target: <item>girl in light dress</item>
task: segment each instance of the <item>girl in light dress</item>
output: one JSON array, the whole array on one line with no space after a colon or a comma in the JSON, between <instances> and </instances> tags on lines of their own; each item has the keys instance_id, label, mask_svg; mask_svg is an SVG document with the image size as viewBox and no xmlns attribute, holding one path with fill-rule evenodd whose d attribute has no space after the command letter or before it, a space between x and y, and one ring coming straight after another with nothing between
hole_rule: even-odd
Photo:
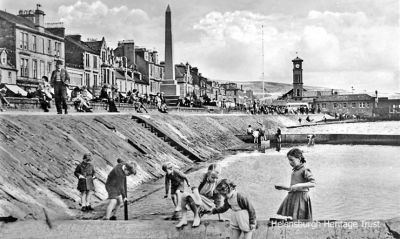
<instances>
[{"instance_id":1,"label":"girl in light dress","mask_svg":"<svg viewBox=\"0 0 400 239\"><path fill-rule=\"evenodd\" d=\"M208 169L207 173L204 175L202 180L198 188L193 186L192 193L187 193L181 194L182 197L179 201L181 202L181 206L178 210L182 210L182 218L176 226L178 228L187 225L187 211L186 206L190 207L194 214L194 218L193 222L192 227L198 227L200 224L202 215L208 213L212 212L212 210L221 205L222 199L221 195L216 191L216 188L218 181L219 176L221 172L221 168L216 164L211 164Z\"/></svg>"},{"instance_id":2,"label":"girl in light dress","mask_svg":"<svg viewBox=\"0 0 400 239\"><path fill-rule=\"evenodd\" d=\"M309 188L315 187L315 180L310 170L304 166L306 161L301 150L297 148L293 148L287 153L287 157L291 166L293 170L291 177L291 182L289 187L280 185L276 185L275 188L279 190L283 190L288 191L288 194L282 203L277 213L279 215L290 217L294 220L312 221L312 213L311 200L308 194Z\"/></svg>"}]
</instances>

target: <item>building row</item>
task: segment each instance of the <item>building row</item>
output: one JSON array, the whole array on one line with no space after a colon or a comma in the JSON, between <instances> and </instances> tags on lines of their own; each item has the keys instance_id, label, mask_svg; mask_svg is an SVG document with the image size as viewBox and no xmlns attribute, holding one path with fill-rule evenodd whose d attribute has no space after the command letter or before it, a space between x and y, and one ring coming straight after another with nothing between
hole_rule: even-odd
<instances>
[{"instance_id":1,"label":"building row","mask_svg":"<svg viewBox=\"0 0 400 239\"><path fill-rule=\"evenodd\" d=\"M303 87L303 59L297 57L292 60L293 66L293 88L272 103L278 106L298 107L302 106L311 108L320 113L327 113L335 115L340 115L366 117L396 118L400 118L400 99L390 99L387 97L379 97L376 90L374 95L366 94L339 94L337 90L308 90Z\"/></svg>"},{"instance_id":2,"label":"building row","mask_svg":"<svg viewBox=\"0 0 400 239\"><path fill-rule=\"evenodd\" d=\"M120 41L115 49L109 47L104 37L100 40L83 40L80 34L66 35L63 23L45 23L44 19L45 15L39 4L36 10L22 10L16 15L0 10L0 83L17 85L23 90L36 87L44 81L45 77L50 78L52 72L55 68L55 60L62 60L70 76L70 87L77 87L86 86L93 95L98 96L102 87L106 84L117 90L123 95L135 89L141 94L154 95L160 91L160 86L164 78L164 62L159 61L158 51L136 46L134 40L126 40ZM236 105L244 102L246 91L233 84L222 84L208 79L201 74L197 67L193 67L189 63L175 65L175 75L181 90L180 97L192 97L217 101L226 101Z\"/></svg>"}]
</instances>

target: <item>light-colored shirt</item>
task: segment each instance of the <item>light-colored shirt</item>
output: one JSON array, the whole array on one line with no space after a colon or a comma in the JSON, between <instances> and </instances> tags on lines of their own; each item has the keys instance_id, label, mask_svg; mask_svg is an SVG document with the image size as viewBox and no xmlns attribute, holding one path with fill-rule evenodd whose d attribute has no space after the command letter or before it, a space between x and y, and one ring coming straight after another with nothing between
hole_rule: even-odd
<instances>
[{"instance_id":1,"label":"light-colored shirt","mask_svg":"<svg viewBox=\"0 0 400 239\"><path fill-rule=\"evenodd\" d=\"M57 81L61 81L61 71L59 70L56 71L55 80Z\"/></svg>"}]
</instances>

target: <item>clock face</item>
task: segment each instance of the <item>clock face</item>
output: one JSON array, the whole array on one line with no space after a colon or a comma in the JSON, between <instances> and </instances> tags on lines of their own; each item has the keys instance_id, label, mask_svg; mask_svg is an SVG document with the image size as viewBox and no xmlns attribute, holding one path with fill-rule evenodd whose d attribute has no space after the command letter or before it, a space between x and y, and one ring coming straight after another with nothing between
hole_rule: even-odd
<instances>
[{"instance_id":1,"label":"clock face","mask_svg":"<svg viewBox=\"0 0 400 239\"><path fill-rule=\"evenodd\" d=\"M295 66L296 68L300 68L300 64L295 64Z\"/></svg>"}]
</instances>

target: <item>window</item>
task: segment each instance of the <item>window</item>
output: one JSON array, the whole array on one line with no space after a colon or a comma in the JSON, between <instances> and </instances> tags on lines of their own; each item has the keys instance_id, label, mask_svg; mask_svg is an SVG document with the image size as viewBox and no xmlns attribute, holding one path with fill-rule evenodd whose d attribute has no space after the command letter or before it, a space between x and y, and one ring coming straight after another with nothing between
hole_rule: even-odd
<instances>
[{"instance_id":1,"label":"window","mask_svg":"<svg viewBox=\"0 0 400 239\"><path fill-rule=\"evenodd\" d=\"M369 102L366 103L366 108L369 108L370 106Z\"/></svg>"},{"instance_id":2,"label":"window","mask_svg":"<svg viewBox=\"0 0 400 239\"><path fill-rule=\"evenodd\" d=\"M4 66L6 63L6 57L5 56L1 58L1 61Z\"/></svg>"},{"instance_id":3,"label":"window","mask_svg":"<svg viewBox=\"0 0 400 239\"><path fill-rule=\"evenodd\" d=\"M104 63L105 59L105 53L106 52L102 51L102 60Z\"/></svg>"},{"instance_id":4,"label":"window","mask_svg":"<svg viewBox=\"0 0 400 239\"><path fill-rule=\"evenodd\" d=\"M52 51L51 50L51 40L48 40L47 51L47 52L50 56Z\"/></svg>"},{"instance_id":5,"label":"window","mask_svg":"<svg viewBox=\"0 0 400 239\"><path fill-rule=\"evenodd\" d=\"M38 77L37 70L38 65L37 64L37 60L32 60L32 64L33 74L33 78L37 79L36 78Z\"/></svg>"},{"instance_id":6,"label":"window","mask_svg":"<svg viewBox=\"0 0 400 239\"><path fill-rule=\"evenodd\" d=\"M61 43L58 42L54 42L54 52L56 56L60 56Z\"/></svg>"},{"instance_id":7,"label":"window","mask_svg":"<svg viewBox=\"0 0 400 239\"><path fill-rule=\"evenodd\" d=\"M8 73L8 78L11 79L12 77L12 72L10 70Z\"/></svg>"},{"instance_id":8,"label":"window","mask_svg":"<svg viewBox=\"0 0 400 239\"><path fill-rule=\"evenodd\" d=\"M29 77L28 64L28 59L22 58L21 57L20 68L21 76L24 77Z\"/></svg>"},{"instance_id":9,"label":"window","mask_svg":"<svg viewBox=\"0 0 400 239\"><path fill-rule=\"evenodd\" d=\"M338 104L337 103L333 103L333 107L336 108L338 107Z\"/></svg>"},{"instance_id":10,"label":"window","mask_svg":"<svg viewBox=\"0 0 400 239\"><path fill-rule=\"evenodd\" d=\"M390 107L389 111L390 113L394 113L395 111L395 105L392 106L394 107Z\"/></svg>"},{"instance_id":11,"label":"window","mask_svg":"<svg viewBox=\"0 0 400 239\"><path fill-rule=\"evenodd\" d=\"M26 33L21 32L20 47L21 49L28 50L28 34Z\"/></svg>"},{"instance_id":12,"label":"window","mask_svg":"<svg viewBox=\"0 0 400 239\"><path fill-rule=\"evenodd\" d=\"M347 107L347 103L343 103L343 107L346 108Z\"/></svg>"},{"instance_id":13,"label":"window","mask_svg":"<svg viewBox=\"0 0 400 239\"><path fill-rule=\"evenodd\" d=\"M33 42L32 47L32 51L35 51L36 53L37 49L37 42L36 44L37 37L35 36L34 35L32 40Z\"/></svg>"},{"instance_id":14,"label":"window","mask_svg":"<svg viewBox=\"0 0 400 239\"><path fill-rule=\"evenodd\" d=\"M326 109L326 103L322 103L322 108L325 109Z\"/></svg>"},{"instance_id":15,"label":"window","mask_svg":"<svg viewBox=\"0 0 400 239\"><path fill-rule=\"evenodd\" d=\"M98 85L97 78L99 77L96 75L92 76L94 77L94 81L93 85L96 86Z\"/></svg>"},{"instance_id":16,"label":"window","mask_svg":"<svg viewBox=\"0 0 400 239\"><path fill-rule=\"evenodd\" d=\"M89 73L85 73L85 84L88 88L89 87L90 81L90 74Z\"/></svg>"},{"instance_id":17,"label":"window","mask_svg":"<svg viewBox=\"0 0 400 239\"><path fill-rule=\"evenodd\" d=\"M352 102L352 108L355 108L356 107L356 103L354 102Z\"/></svg>"},{"instance_id":18,"label":"window","mask_svg":"<svg viewBox=\"0 0 400 239\"><path fill-rule=\"evenodd\" d=\"M47 64L47 74L49 75L52 71L52 64L53 63L49 62Z\"/></svg>"},{"instance_id":19,"label":"window","mask_svg":"<svg viewBox=\"0 0 400 239\"><path fill-rule=\"evenodd\" d=\"M20 47L21 49L28 50L28 34L23 32L21 32L20 41Z\"/></svg>"},{"instance_id":20,"label":"window","mask_svg":"<svg viewBox=\"0 0 400 239\"><path fill-rule=\"evenodd\" d=\"M45 43L44 38L41 38L40 41L41 51L44 55L45 51Z\"/></svg>"},{"instance_id":21,"label":"window","mask_svg":"<svg viewBox=\"0 0 400 239\"><path fill-rule=\"evenodd\" d=\"M97 56L94 55L93 58L93 68L98 68L97 63Z\"/></svg>"},{"instance_id":22,"label":"window","mask_svg":"<svg viewBox=\"0 0 400 239\"><path fill-rule=\"evenodd\" d=\"M299 96L300 96L300 89L297 89L296 91L296 95Z\"/></svg>"},{"instance_id":23,"label":"window","mask_svg":"<svg viewBox=\"0 0 400 239\"><path fill-rule=\"evenodd\" d=\"M41 60L40 62L39 73L39 78L40 78L46 75L45 68L45 62Z\"/></svg>"},{"instance_id":24,"label":"window","mask_svg":"<svg viewBox=\"0 0 400 239\"><path fill-rule=\"evenodd\" d=\"M85 56L85 64L86 62L85 66L87 67L90 67L90 61L89 54L86 53Z\"/></svg>"},{"instance_id":25,"label":"window","mask_svg":"<svg viewBox=\"0 0 400 239\"><path fill-rule=\"evenodd\" d=\"M24 34L25 33L21 32L20 37L20 48L23 49L23 47L24 43L23 45L24 39Z\"/></svg>"}]
</instances>

